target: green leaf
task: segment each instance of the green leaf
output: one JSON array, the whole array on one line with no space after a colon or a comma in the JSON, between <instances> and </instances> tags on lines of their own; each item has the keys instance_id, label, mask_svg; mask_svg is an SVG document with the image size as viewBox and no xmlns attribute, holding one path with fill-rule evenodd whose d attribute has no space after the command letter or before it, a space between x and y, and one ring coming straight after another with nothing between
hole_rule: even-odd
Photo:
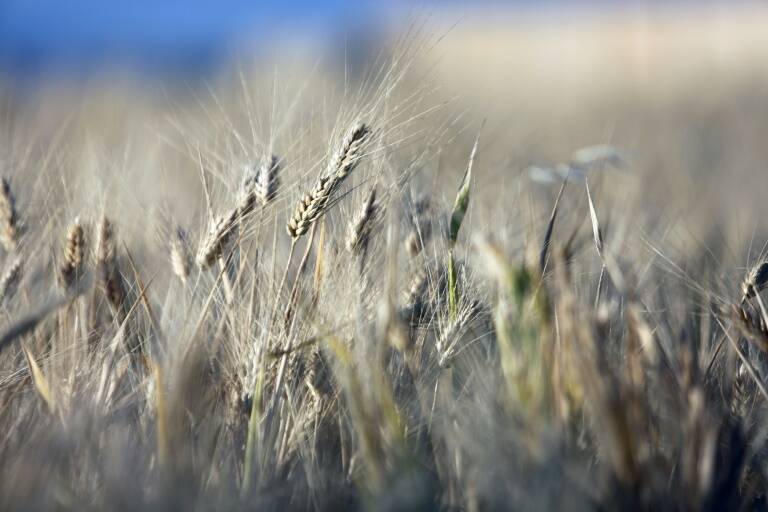
<instances>
[{"instance_id":1,"label":"green leaf","mask_svg":"<svg viewBox=\"0 0 768 512\"><path fill-rule=\"evenodd\" d=\"M458 234L460 228L469 206L472 169L478 146L480 133L479 132L475 140L464 177L458 191L451 216L449 231L449 237L451 245L455 244L457 240Z\"/></svg>"}]
</instances>

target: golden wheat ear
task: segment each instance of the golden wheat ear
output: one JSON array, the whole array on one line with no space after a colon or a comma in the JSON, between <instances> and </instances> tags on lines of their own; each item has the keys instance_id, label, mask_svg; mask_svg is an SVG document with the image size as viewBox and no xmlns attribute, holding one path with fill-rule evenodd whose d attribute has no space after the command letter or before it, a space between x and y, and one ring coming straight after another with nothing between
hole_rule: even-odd
<instances>
[{"instance_id":1,"label":"golden wheat ear","mask_svg":"<svg viewBox=\"0 0 768 512\"><path fill-rule=\"evenodd\" d=\"M321 176L312 191L303 196L289 220L286 228L288 233L294 240L307 233L310 227L327 211L330 198L346 178L355 168L364 154L364 150L371 137L371 130L363 123L357 121L346 134L337 151L334 152L324 176Z\"/></svg>"}]
</instances>

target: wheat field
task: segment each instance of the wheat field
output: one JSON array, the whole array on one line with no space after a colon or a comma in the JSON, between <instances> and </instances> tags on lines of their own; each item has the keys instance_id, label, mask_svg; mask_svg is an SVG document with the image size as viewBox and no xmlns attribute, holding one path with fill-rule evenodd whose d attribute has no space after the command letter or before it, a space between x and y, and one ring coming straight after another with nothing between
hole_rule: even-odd
<instances>
[{"instance_id":1,"label":"wheat field","mask_svg":"<svg viewBox=\"0 0 768 512\"><path fill-rule=\"evenodd\" d=\"M239 62L215 80L148 90L119 77L70 88L57 84L22 93L3 85L0 99L0 510L759 510L767 507L768 315L761 293L768 285L767 217L768 109L768 35L762 33L764 10L696 17L608 19L561 28L522 21L517 25L416 23L355 66L301 52Z\"/></svg>"}]
</instances>

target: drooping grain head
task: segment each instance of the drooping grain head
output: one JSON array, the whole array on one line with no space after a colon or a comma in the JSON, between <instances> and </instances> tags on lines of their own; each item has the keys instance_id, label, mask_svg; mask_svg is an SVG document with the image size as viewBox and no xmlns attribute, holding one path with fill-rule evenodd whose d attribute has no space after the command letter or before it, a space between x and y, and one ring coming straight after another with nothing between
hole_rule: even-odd
<instances>
[{"instance_id":1,"label":"drooping grain head","mask_svg":"<svg viewBox=\"0 0 768 512\"><path fill-rule=\"evenodd\" d=\"M66 236L63 261L59 270L59 285L66 291L72 289L77 283L84 272L86 243L84 230L79 219L80 218L76 218L69 228Z\"/></svg>"},{"instance_id":2,"label":"drooping grain head","mask_svg":"<svg viewBox=\"0 0 768 512\"><path fill-rule=\"evenodd\" d=\"M745 277L741 285L742 296L741 303L745 302L759 293L768 286L768 261L762 261L751 268Z\"/></svg>"},{"instance_id":3,"label":"drooping grain head","mask_svg":"<svg viewBox=\"0 0 768 512\"><path fill-rule=\"evenodd\" d=\"M236 208L229 212L212 219L210 223L209 229L205 237L201 242L196 257L196 262L201 269L208 269L214 264L216 260L222 256L231 238L232 232L238 217L240 211Z\"/></svg>"},{"instance_id":4,"label":"drooping grain head","mask_svg":"<svg viewBox=\"0 0 768 512\"><path fill-rule=\"evenodd\" d=\"M18 288L19 283L21 280L23 270L21 257L16 257L3 275L0 281L0 302L4 303L10 300L15 294Z\"/></svg>"},{"instance_id":5,"label":"drooping grain head","mask_svg":"<svg viewBox=\"0 0 768 512\"><path fill-rule=\"evenodd\" d=\"M350 223L347 241L347 248L352 254L357 255L365 254L368 247L372 230L379 212L379 208L376 202L376 188L373 187L367 197L361 209L355 219Z\"/></svg>"},{"instance_id":6,"label":"drooping grain head","mask_svg":"<svg viewBox=\"0 0 768 512\"><path fill-rule=\"evenodd\" d=\"M185 231L179 225L175 231L170 246L170 260L173 272L183 283L186 283L190 273L191 261L189 250L188 238Z\"/></svg>"},{"instance_id":7,"label":"drooping grain head","mask_svg":"<svg viewBox=\"0 0 768 512\"><path fill-rule=\"evenodd\" d=\"M6 250L10 252L16 248L21 234L21 229L18 217L15 198L11 190L10 184L6 177L0 178L0 222L2 225L0 228L0 241Z\"/></svg>"}]
</instances>

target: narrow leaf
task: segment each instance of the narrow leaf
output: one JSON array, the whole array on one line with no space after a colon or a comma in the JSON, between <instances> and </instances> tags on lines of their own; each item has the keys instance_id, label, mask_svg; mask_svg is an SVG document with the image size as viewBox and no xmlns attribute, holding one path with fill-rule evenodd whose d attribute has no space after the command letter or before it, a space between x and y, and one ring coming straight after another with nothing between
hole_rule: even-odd
<instances>
[{"instance_id":1,"label":"narrow leaf","mask_svg":"<svg viewBox=\"0 0 768 512\"><path fill-rule=\"evenodd\" d=\"M470 156L466 172L458 191L451 216L450 225L449 238L452 245L456 243L459 231L469 205L471 180L473 163L477 152L479 142L480 132L478 131Z\"/></svg>"},{"instance_id":2,"label":"narrow leaf","mask_svg":"<svg viewBox=\"0 0 768 512\"><path fill-rule=\"evenodd\" d=\"M546 231L544 240L540 254L540 271L543 277L545 272L547 263L552 234L560 202L564 192L567 183L567 179L563 181L556 198Z\"/></svg>"}]
</instances>

